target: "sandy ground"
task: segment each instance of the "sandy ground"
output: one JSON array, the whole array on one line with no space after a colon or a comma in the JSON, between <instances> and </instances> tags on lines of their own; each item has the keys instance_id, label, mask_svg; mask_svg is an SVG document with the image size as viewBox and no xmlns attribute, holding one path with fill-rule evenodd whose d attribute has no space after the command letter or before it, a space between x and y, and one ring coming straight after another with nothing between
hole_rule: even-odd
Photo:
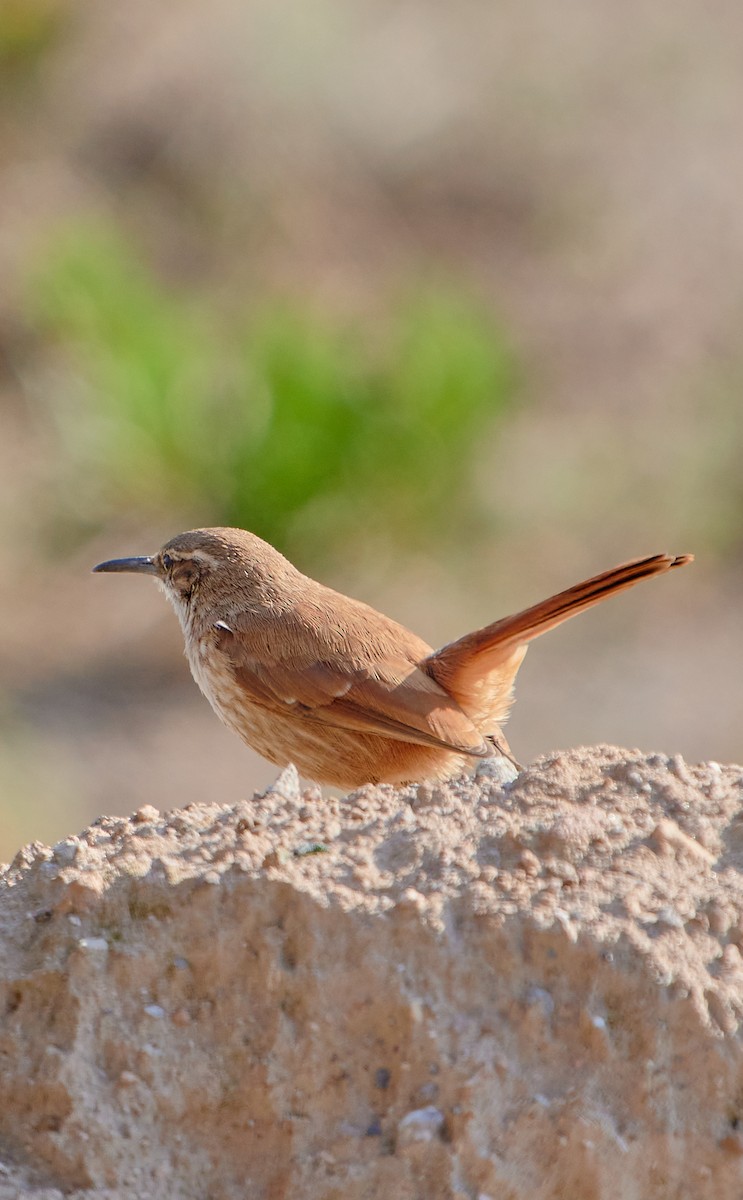
<instances>
[{"instance_id":1,"label":"sandy ground","mask_svg":"<svg viewBox=\"0 0 743 1200\"><path fill-rule=\"evenodd\" d=\"M302 790L291 768L264 794L234 806L197 805L164 816L148 804L128 819L105 817L51 848L35 843L22 850L0 880L0 993L3 1004L0 1198L56 1200L63 1194L93 1200L347 1198L393 1195L401 1200L615 1200L739 1200L743 1183L740 1021L743 1014L743 768L600 747L542 759L513 782L498 764L448 787L368 788L341 800Z\"/></svg>"}]
</instances>

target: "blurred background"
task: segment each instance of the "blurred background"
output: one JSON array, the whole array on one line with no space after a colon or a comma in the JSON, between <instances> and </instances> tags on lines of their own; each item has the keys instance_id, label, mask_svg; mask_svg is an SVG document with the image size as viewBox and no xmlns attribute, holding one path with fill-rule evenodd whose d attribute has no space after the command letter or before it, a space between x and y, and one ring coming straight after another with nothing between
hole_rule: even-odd
<instances>
[{"instance_id":1,"label":"blurred background","mask_svg":"<svg viewBox=\"0 0 743 1200\"><path fill-rule=\"evenodd\" d=\"M0 7L0 718L0 858L28 839L55 840L102 812L125 813L147 802L166 808L204 799L234 802L277 774L222 728L190 679L174 614L147 579L89 575L99 559L150 552L184 527L239 523L272 540L304 570L391 613L436 645L636 554L695 551L694 567L644 586L544 637L526 659L507 736L521 761L559 747L605 741L702 759L741 760L743 348L743 9L738 3L590 0L439 3L324 0L131 0L124 6L69 0L5 0Z\"/></svg>"}]
</instances>

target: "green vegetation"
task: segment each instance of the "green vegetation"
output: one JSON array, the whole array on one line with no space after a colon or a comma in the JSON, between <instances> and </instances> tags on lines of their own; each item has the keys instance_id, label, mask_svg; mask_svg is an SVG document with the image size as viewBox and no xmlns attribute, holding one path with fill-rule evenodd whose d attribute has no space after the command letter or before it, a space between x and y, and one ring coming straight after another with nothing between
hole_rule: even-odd
<instances>
[{"instance_id":1,"label":"green vegetation","mask_svg":"<svg viewBox=\"0 0 743 1200\"><path fill-rule=\"evenodd\" d=\"M45 52L56 43L58 36L69 20L69 14L57 0L3 0L0 9L0 87L32 70Z\"/></svg>"},{"instance_id":2,"label":"green vegetation","mask_svg":"<svg viewBox=\"0 0 743 1200\"><path fill-rule=\"evenodd\" d=\"M488 314L459 288L420 288L392 306L384 320L373 325L321 314L295 302L267 300L245 312L215 315L203 295L166 289L112 232L87 229L60 237L35 275L31 290L32 313L57 346L57 388L48 403L65 471L59 501L67 521L89 526L128 509L149 515L172 511L203 523L244 525L287 549L299 538L316 552L362 528L410 541L435 531L461 529L476 510L468 480L476 445L506 410L514 393L514 361Z\"/></svg>"}]
</instances>

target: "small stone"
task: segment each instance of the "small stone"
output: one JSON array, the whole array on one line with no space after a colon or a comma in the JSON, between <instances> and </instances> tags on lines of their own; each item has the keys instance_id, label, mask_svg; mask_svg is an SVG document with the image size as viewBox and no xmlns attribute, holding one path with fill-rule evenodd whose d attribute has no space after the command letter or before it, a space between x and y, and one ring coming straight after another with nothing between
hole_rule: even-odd
<instances>
[{"instance_id":1,"label":"small stone","mask_svg":"<svg viewBox=\"0 0 743 1200\"><path fill-rule=\"evenodd\" d=\"M670 928L679 929L684 929L684 922L677 912L673 909L666 906L659 911L657 915L657 923L663 924Z\"/></svg>"},{"instance_id":2,"label":"small stone","mask_svg":"<svg viewBox=\"0 0 743 1200\"><path fill-rule=\"evenodd\" d=\"M158 809L151 805L144 805L137 810L131 817L132 823L137 824L150 823L159 819L160 814Z\"/></svg>"},{"instance_id":3,"label":"small stone","mask_svg":"<svg viewBox=\"0 0 743 1200\"><path fill-rule=\"evenodd\" d=\"M685 783L694 783L693 778L684 760L682 755L678 753L668 758L667 763L667 767L670 773L674 775L680 780Z\"/></svg>"},{"instance_id":4,"label":"small stone","mask_svg":"<svg viewBox=\"0 0 743 1200\"><path fill-rule=\"evenodd\" d=\"M421 892L412 887L408 887L402 893L396 906L399 909L411 909L421 913L426 907L426 898Z\"/></svg>"},{"instance_id":5,"label":"small stone","mask_svg":"<svg viewBox=\"0 0 743 1200\"><path fill-rule=\"evenodd\" d=\"M286 851L280 849L269 851L264 858L262 864L263 869L269 869L281 867L288 861L288 857Z\"/></svg>"},{"instance_id":6,"label":"small stone","mask_svg":"<svg viewBox=\"0 0 743 1200\"><path fill-rule=\"evenodd\" d=\"M475 780L490 779L504 787L514 782L519 773L513 762L504 756L494 755L483 760L478 764L475 773Z\"/></svg>"},{"instance_id":7,"label":"small stone","mask_svg":"<svg viewBox=\"0 0 743 1200\"><path fill-rule=\"evenodd\" d=\"M430 1142L440 1137L443 1131L445 1120L443 1113L434 1106L428 1106L424 1108L411 1111L403 1117L398 1126L398 1143L403 1145L418 1142Z\"/></svg>"},{"instance_id":8,"label":"small stone","mask_svg":"<svg viewBox=\"0 0 743 1200\"><path fill-rule=\"evenodd\" d=\"M305 842L294 848L293 855L298 858L324 853L328 853L328 846L321 842Z\"/></svg>"},{"instance_id":9,"label":"small stone","mask_svg":"<svg viewBox=\"0 0 743 1200\"><path fill-rule=\"evenodd\" d=\"M269 787L264 795L279 795L292 802L299 803L301 795L299 776L295 765L291 762L282 771L275 781Z\"/></svg>"},{"instance_id":10,"label":"small stone","mask_svg":"<svg viewBox=\"0 0 743 1200\"><path fill-rule=\"evenodd\" d=\"M149 1004L144 1007L144 1012L153 1019L162 1019L166 1014L164 1008L157 1004Z\"/></svg>"},{"instance_id":11,"label":"small stone","mask_svg":"<svg viewBox=\"0 0 743 1200\"><path fill-rule=\"evenodd\" d=\"M529 876L534 877L540 873L541 865L539 860L535 854L527 848L522 853L518 861L517 866Z\"/></svg>"},{"instance_id":12,"label":"small stone","mask_svg":"<svg viewBox=\"0 0 743 1200\"><path fill-rule=\"evenodd\" d=\"M102 937L83 937L77 942L80 949L90 952L106 953L109 949L109 945L106 939Z\"/></svg>"},{"instance_id":13,"label":"small stone","mask_svg":"<svg viewBox=\"0 0 743 1200\"><path fill-rule=\"evenodd\" d=\"M411 800L411 804L415 809L424 808L430 805L434 796L434 789L430 783L426 782L422 782L416 786L415 793Z\"/></svg>"},{"instance_id":14,"label":"small stone","mask_svg":"<svg viewBox=\"0 0 743 1200\"><path fill-rule=\"evenodd\" d=\"M191 1022L191 1017L189 1011L182 1007L174 1011L171 1017L172 1023L177 1026L182 1027L189 1025Z\"/></svg>"},{"instance_id":15,"label":"small stone","mask_svg":"<svg viewBox=\"0 0 743 1200\"><path fill-rule=\"evenodd\" d=\"M73 837L64 840L56 844L53 849L53 854L54 858L58 863L65 864L71 864L76 858L81 848L81 845L78 839Z\"/></svg>"}]
</instances>

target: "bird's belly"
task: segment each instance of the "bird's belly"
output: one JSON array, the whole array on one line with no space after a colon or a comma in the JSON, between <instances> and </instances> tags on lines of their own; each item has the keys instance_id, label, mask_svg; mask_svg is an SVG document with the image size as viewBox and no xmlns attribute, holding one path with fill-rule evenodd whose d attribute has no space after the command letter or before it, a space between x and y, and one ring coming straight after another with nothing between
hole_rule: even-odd
<instances>
[{"instance_id":1,"label":"bird's belly","mask_svg":"<svg viewBox=\"0 0 743 1200\"><path fill-rule=\"evenodd\" d=\"M195 681L217 715L224 724L270 761L278 763L272 732L276 719L270 711L248 701L244 690L236 680L231 669L219 660L208 643L202 643L195 652L188 654L192 675Z\"/></svg>"},{"instance_id":2,"label":"bird's belly","mask_svg":"<svg viewBox=\"0 0 743 1200\"><path fill-rule=\"evenodd\" d=\"M405 783L427 779L445 779L472 769L472 758L446 750L336 727L304 715L278 712L250 702L229 668L216 658L207 644L188 655L193 678L223 723L266 759L280 766L293 762L305 778L349 789L372 783Z\"/></svg>"}]
</instances>

